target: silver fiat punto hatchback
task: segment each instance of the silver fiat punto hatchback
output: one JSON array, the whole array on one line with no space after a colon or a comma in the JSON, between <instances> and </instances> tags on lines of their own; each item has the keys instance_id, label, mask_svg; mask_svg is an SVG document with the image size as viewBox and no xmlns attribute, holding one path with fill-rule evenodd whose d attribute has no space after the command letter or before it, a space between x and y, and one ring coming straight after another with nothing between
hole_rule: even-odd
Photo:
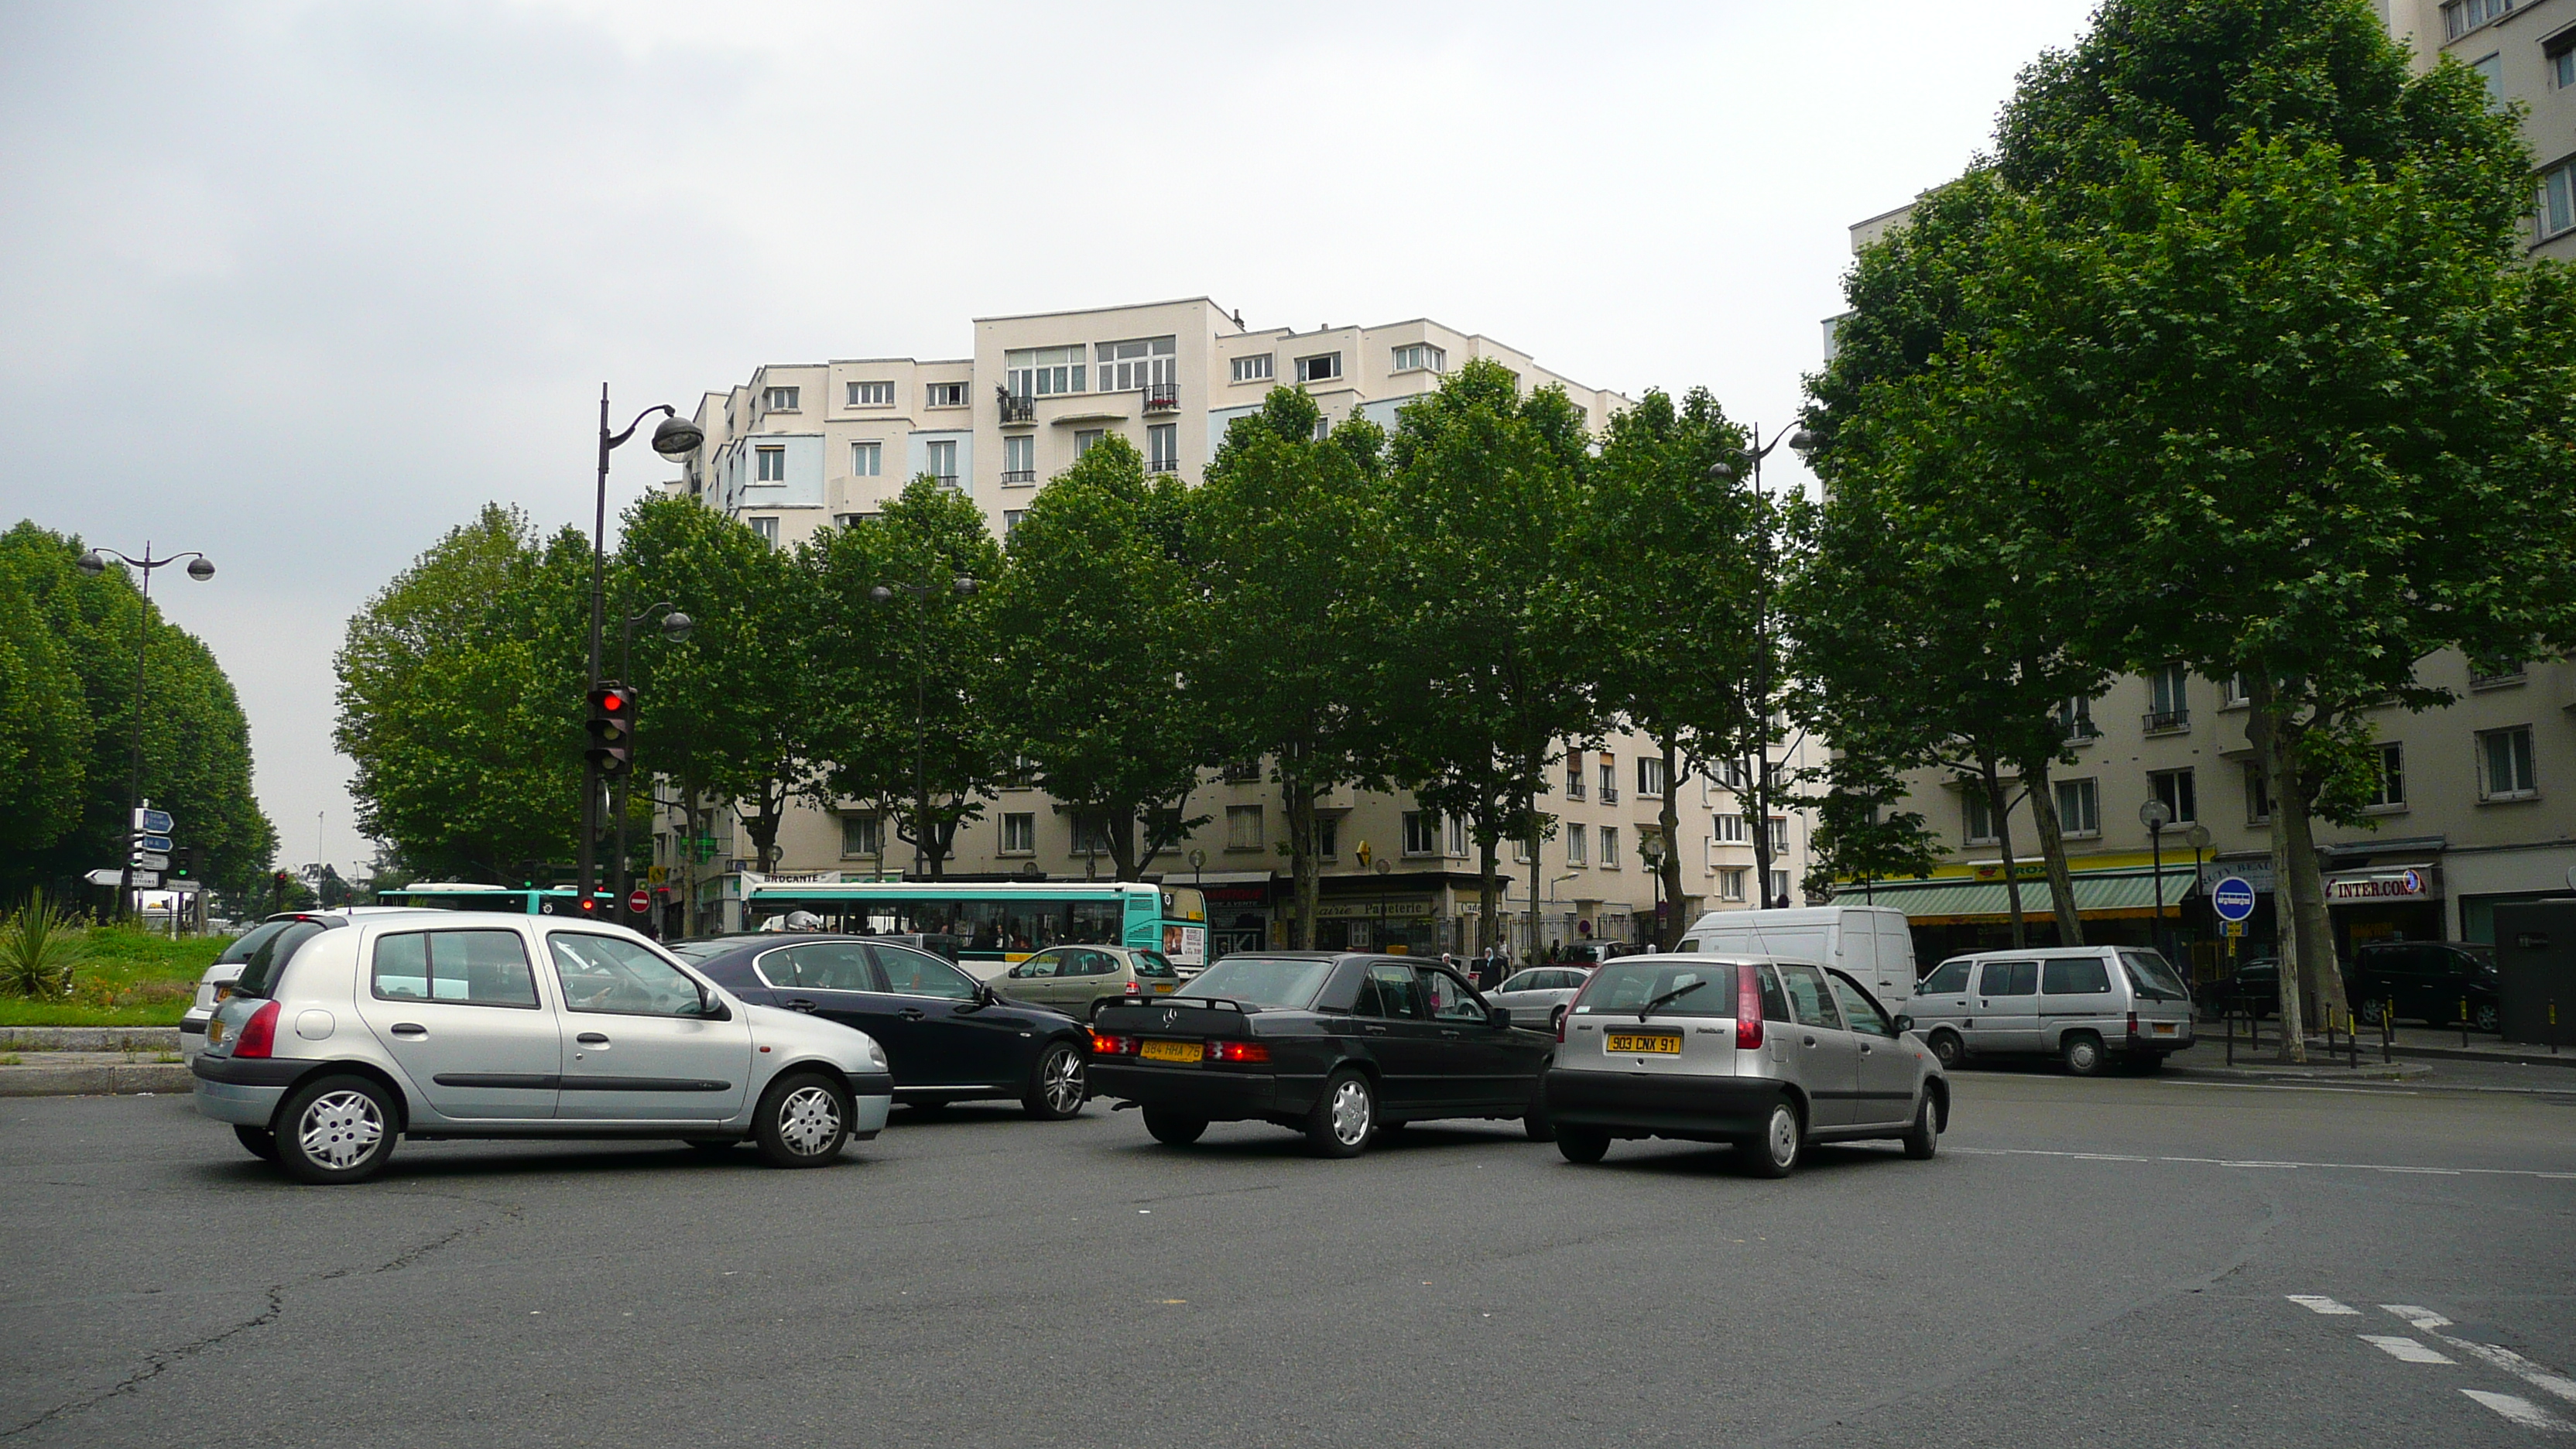
<instances>
[{"instance_id":1,"label":"silver fiat punto hatchback","mask_svg":"<svg viewBox=\"0 0 2576 1449\"><path fill-rule=\"evenodd\" d=\"M866 1033L810 1016L741 1002L626 928L546 917L427 910L397 914L310 914L275 934L245 961L231 993L208 1024L206 1048L192 1060L198 1111L232 1125L243 1146L306 1183L357 1182L382 1169L398 1138L663 1137L717 1152L750 1140L776 1166L819 1166L884 1128L892 1095L886 1055Z\"/></svg>"},{"instance_id":2,"label":"silver fiat punto hatchback","mask_svg":"<svg viewBox=\"0 0 2576 1449\"><path fill-rule=\"evenodd\" d=\"M1900 1139L1908 1158L1932 1158L1950 1110L1946 1075L1904 1015L1890 1015L1854 978L1829 968L1762 957L1678 954L1616 958L1597 967L1560 1022L1560 1047L1546 1079L1546 1103L1561 1153L1575 1163L1599 1162L1613 1138L1663 1138L1733 1144L1756 1175L1779 1178L1794 1169L1809 1143L1884 1138Z\"/></svg>"}]
</instances>

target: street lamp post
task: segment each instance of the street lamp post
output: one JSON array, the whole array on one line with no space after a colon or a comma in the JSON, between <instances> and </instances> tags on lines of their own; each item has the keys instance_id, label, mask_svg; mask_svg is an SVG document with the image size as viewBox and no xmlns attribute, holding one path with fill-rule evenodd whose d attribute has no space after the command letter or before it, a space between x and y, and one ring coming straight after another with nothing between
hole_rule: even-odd
<instances>
[{"instance_id":1,"label":"street lamp post","mask_svg":"<svg viewBox=\"0 0 2576 1449\"><path fill-rule=\"evenodd\" d=\"M916 874L926 873L927 842L931 832L928 816L925 744L925 704L928 618L931 600L944 594L930 583L879 584L869 591L870 601L881 606L891 605L898 596L910 596L917 606L918 636L914 662L915 690L914 787ZM970 597L980 588L977 579L957 574L943 596L958 599Z\"/></svg>"},{"instance_id":2,"label":"street lamp post","mask_svg":"<svg viewBox=\"0 0 2576 1449\"><path fill-rule=\"evenodd\" d=\"M2185 840L2192 847L2194 858L2193 889L2200 892L2204 903L2204 924L2211 919L2206 890L2202 883L2204 853L2213 841L2213 835L2206 825L2196 821L2185 831Z\"/></svg>"},{"instance_id":3,"label":"street lamp post","mask_svg":"<svg viewBox=\"0 0 2576 1449\"><path fill-rule=\"evenodd\" d=\"M2149 799L2141 805L2137 816L2150 832L2155 905L2153 938L2162 938L2164 933L2163 900L2161 885L2161 832L2172 821L2172 811L2161 800ZM2158 939L2155 943L2161 948L2162 942Z\"/></svg>"},{"instance_id":4,"label":"street lamp post","mask_svg":"<svg viewBox=\"0 0 2576 1449\"><path fill-rule=\"evenodd\" d=\"M604 532L607 485L611 452L629 439L644 419L658 413L665 415L650 439L654 450L666 459L678 460L694 452L703 442L703 431L667 404L644 409L623 431L611 432L609 387L604 382L600 403L594 531L593 574L591 583L586 691L599 689L604 605ZM601 790L597 764L585 756L576 871L578 911L586 915L595 913L596 853Z\"/></svg>"},{"instance_id":5,"label":"street lamp post","mask_svg":"<svg viewBox=\"0 0 2576 1449\"><path fill-rule=\"evenodd\" d=\"M1652 877L1654 906L1650 928L1653 934L1653 950L1662 952L1664 944L1664 910L1662 898L1662 865L1665 858L1665 847L1661 834L1646 834L1640 847L1641 858L1648 866Z\"/></svg>"},{"instance_id":6,"label":"street lamp post","mask_svg":"<svg viewBox=\"0 0 2576 1449\"><path fill-rule=\"evenodd\" d=\"M1757 559L1755 641L1756 663L1753 683L1755 767L1750 783L1755 808L1748 811L1755 835L1757 909L1770 907L1771 846L1768 811L1771 801L1769 738L1771 716L1773 632L1771 604L1774 559L1771 522L1764 518ZM1803 457L1820 441L1806 429L1775 434L1770 443L1763 444L1758 425L1753 428L1750 445L1709 466L1708 475L1722 482L1733 482L1749 469L1756 499L1768 504L1761 474L1763 461L1785 441Z\"/></svg>"},{"instance_id":7,"label":"street lamp post","mask_svg":"<svg viewBox=\"0 0 2576 1449\"><path fill-rule=\"evenodd\" d=\"M152 571L188 558L187 574L200 583L213 577L216 568L202 553L191 551L154 559L148 540L144 556L138 559L115 550L92 547L75 561L78 569L93 577L103 574L111 557L141 572L135 685L132 703L133 724L131 732L127 848L120 886L119 916L134 916L134 869L136 813L141 809L142 745L147 646L150 635L149 599Z\"/></svg>"},{"instance_id":8,"label":"street lamp post","mask_svg":"<svg viewBox=\"0 0 2576 1449\"><path fill-rule=\"evenodd\" d=\"M660 613L662 636L674 643L687 639L693 627L693 620L669 601L658 601L631 615L621 615L620 681L632 681L631 650L634 629ZM633 771L631 767L620 775L616 784L614 853L610 875L613 913L623 916L630 883L630 859L628 838L629 792Z\"/></svg>"}]
</instances>

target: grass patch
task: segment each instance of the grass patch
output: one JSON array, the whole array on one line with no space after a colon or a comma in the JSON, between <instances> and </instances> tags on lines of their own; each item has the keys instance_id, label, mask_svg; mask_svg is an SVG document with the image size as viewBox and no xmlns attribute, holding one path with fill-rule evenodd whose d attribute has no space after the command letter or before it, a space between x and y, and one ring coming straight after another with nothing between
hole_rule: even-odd
<instances>
[{"instance_id":1,"label":"grass patch","mask_svg":"<svg viewBox=\"0 0 2576 1449\"><path fill-rule=\"evenodd\" d=\"M0 1026L168 1026L177 1024L193 999L197 980L233 937L225 936L167 938L128 926L94 926L81 933L86 951L73 973L71 992L55 998L0 997Z\"/></svg>"}]
</instances>

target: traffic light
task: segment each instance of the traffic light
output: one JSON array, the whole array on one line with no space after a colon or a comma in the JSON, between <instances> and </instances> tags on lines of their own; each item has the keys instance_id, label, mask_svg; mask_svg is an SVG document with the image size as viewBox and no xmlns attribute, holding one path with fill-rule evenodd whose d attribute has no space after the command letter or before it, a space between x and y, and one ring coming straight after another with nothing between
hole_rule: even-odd
<instances>
[{"instance_id":1,"label":"traffic light","mask_svg":"<svg viewBox=\"0 0 2576 1449\"><path fill-rule=\"evenodd\" d=\"M196 853L196 846L180 846L172 854L173 876L183 879L193 878Z\"/></svg>"},{"instance_id":2,"label":"traffic light","mask_svg":"<svg viewBox=\"0 0 2576 1449\"><path fill-rule=\"evenodd\" d=\"M602 778L615 778L626 774L632 764L632 740L635 706L635 692L614 682L601 684L589 691L587 729L589 741L585 756Z\"/></svg>"}]
</instances>

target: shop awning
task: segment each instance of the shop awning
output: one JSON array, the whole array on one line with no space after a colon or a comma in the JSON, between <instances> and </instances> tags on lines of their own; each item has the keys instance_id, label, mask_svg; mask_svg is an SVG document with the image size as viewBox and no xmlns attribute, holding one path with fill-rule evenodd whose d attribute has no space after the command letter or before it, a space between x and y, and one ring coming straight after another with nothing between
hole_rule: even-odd
<instances>
[{"instance_id":1,"label":"shop awning","mask_svg":"<svg viewBox=\"0 0 2576 1449\"><path fill-rule=\"evenodd\" d=\"M1912 925L1960 924L2009 919L2010 906L2004 882L1934 881L1877 884L1866 892L1853 885L1837 892L1837 903L1891 905L1905 911ZM2072 882L2077 913L2083 919L2147 918L2156 908L2155 876L2143 873L2076 876ZM2028 880L2020 883L2024 916L2033 918L2054 915L2054 895L2045 880ZM2171 911L2192 886L2188 867L2164 873L2163 898L2166 909Z\"/></svg>"}]
</instances>

